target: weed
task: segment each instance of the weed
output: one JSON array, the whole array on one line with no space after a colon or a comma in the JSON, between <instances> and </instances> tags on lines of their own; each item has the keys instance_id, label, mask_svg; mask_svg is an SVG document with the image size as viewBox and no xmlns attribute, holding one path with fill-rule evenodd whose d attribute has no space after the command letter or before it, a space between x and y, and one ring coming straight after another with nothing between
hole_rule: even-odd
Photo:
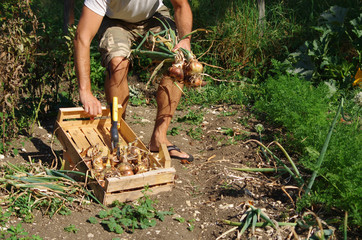
<instances>
[{"instance_id":1,"label":"weed","mask_svg":"<svg viewBox=\"0 0 362 240\"><path fill-rule=\"evenodd\" d=\"M172 129L167 131L167 135L175 136L179 135L180 132L179 131L180 127L173 127Z\"/></svg>"},{"instance_id":2,"label":"weed","mask_svg":"<svg viewBox=\"0 0 362 240\"><path fill-rule=\"evenodd\" d=\"M185 218L181 217L175 217L174 219L179 222L182 223L184 223L186 221Z\"/></svg>"},{"instance_id":3,"label":"weed","mask_svg":"<svg viewBox=\"0 0 362 240\"><path fill-rule=\"evenodd\" d=\"M134 113L132 117L134 119L143 119L143 117L140 117L136 115L138 114Z\"/></svg>"},{"instance_id":4,"label":"weed","mask_svg":"<svg viewBox=\"0 0 362 240\"><path fill-rule=\"evenodd\" d=\"M147 194L148 188L146 187L145 191L143 191L144 196L142 198L138 199L137 204L132 205L116 201L113 203L114 207L110 209L100 211L97 217L101 220L101 224L105 226L109 231L121 234L125 231L132 232L136 229L145 229L156 225L156 219L163 221L165 216L173 214L171 211L157 211L155 207L156 202L151 199ZM89 219L89 222L96 223L95 219Z\"/></svg>"},{"instance_id":5,"label":"weed","mask_svg":"<svg viewBox=\"0 0 362 240\"><path fill-rule=\"evenodd\" d=\"M188 225L187 229L190 231L193 231L195 227L195 221L197 220L193 219L191 219L187 221Z\"/></svg>"},{"instance_id":6,"label":"weed","mask_svg":"<svg viewBox=\"0 0 362 240\"><path fill-rule=\"evenodd\" d=\"M229 111L224 111L220 114L222 115L218 115L221 116L225 117L229 116L233 116L237 114L237 111L227 112Z\"/></svg>"},{"instance_id":7,"label":"weed","mask_svg":"<svg viewBox=\"0 0 362 240\"><path fill-rule=\"evenodd\" d=\"M191 137L193 139L197 140L201 140L203 132L202 128L198 127L194 128L191 128L187 131L187 135Z\"/></svg>"},{"instance_id":8,"label":"weed","mask_svg":"<svg viewBox=\"0 0 362 240\"><path fill-rule=\"evenodd\" d=\"M92 224L97 224L98 222L97 218L93 216L91 216L87 221Z\"/></svg>"},{"instance_id":9,"label":"weed","mask_svg":"<svg viewBox=\"0 0 362 240\"><path fill-rule=\"evenodd\" d=\"M201 112L197 113L196 111L189 110L187 114L185 116L177 118L177 122L181 122L188 123L194 125L200 125L202 123L203 119L203 113Z\"/></svg>"},{"instance_id":10,"label":"weed","mask_svg":"<svg viewBox=\"0 0 362 240\"><path fill-rule=\"evenodd\" d=\"M137 97L130 97L129 101L131 105L136 106L140 106L146 104L146 99Z\"/></svg>"},{"instance_id":11,"label":"weed","mask_svg":"<svg viewBox=\"0 0 362 240\"><path fill-rule=\"evenodd\" d=\"M33 235L29 237L29 233L24 230L21 223L19 223L15 226L10 226L8 229L4 230L0 230L0 237L1 239L14 240L42 240L42 238L38 236L34 235Z\"/></svg>"},{"instance_id":12,"label":"weed","mask_svg":"<svg viewBox=\"0 0 362 240\"><path fill-rule=\"evenodd\" d=\"M78 230L74 224L70 224L69 226L65 227L64 228L65 231L71 233L76 233L80 230L79 229Z\"/></svg>"}]
</instances>

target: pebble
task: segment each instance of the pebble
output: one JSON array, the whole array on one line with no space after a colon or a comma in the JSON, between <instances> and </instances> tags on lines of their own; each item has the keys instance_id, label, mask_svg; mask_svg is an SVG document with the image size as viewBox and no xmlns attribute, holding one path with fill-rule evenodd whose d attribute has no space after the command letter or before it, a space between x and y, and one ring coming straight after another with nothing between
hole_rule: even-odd
<instances>
[{"instance_id":1,"label":"pebble","mask_svg":"<svg viewBox=\"0 0 362 240\"><path fill-rule=\"evenodd\" d=\"M88 233L87 237L89 238L93 238L94 236L94 234L90 233Z\"/></svg>"},{"instance_id":2,"label":"pebble","mask_svg":"<svg viewBox=\"0 0 362 240\"><path fill-rule=\"evenodd\" d=\"M152 122L150 120L146 119L142 119L141 122L143 123L147 123Z\"/></svg>"},{"instance_id":3,"label":"pebble","mask_svg":"<svg viewBox=\"0 0 362 240\"><path fill-rule=\"evenodd\" d=\"M220 204L219 207L219 209L224 209L233 208L234 206L234 204Z\"/></svg>"},{"instance_id":4,"label":"pebble","mask_svg":"<svg viewBox=\"0 0 362 240\"><path fill-rule=\"evenodd\" d=\"M159 230L156 230L155 233L158 234L162 231Z\"/></svg>"},{"instance_id":5,"label":"pebble","mask_svg":"<svg viewBox=\"0 0 362 240\"><path fill-rule=\"evenodd\" d=\"M196 215L200 214L202 213L196 210L194 213L194 216L198 216Z\"/></svg>"},{"instance_id":6,"label":"pebble","mask_svg":"<svg viewBox=\"0 0 362 240\"><path fill-rule=\"evenodd\" d=\"M174 219L182 218L181 217L181 215L177 214L175 214L171 217Z\"/></svg>"},{"instance_id":7,"label":"pebble","mask_svg":"<svg viewBox=\"0 0 362 240\"><path fill-rule=\"evenodd\" d=\"M186 200L186 205L190 207L191 207L191 201L190 200Z\"/></svg>"},{"instance_id":8,"label":"pebble","mask_svg":"<svg viewBox=\"0 0 362 240\"><path fill-rule=\"evenodd\" d=\"M5 158L6 157L2 154L0 154L0 160Z\"/></svg>"}]
</instances>

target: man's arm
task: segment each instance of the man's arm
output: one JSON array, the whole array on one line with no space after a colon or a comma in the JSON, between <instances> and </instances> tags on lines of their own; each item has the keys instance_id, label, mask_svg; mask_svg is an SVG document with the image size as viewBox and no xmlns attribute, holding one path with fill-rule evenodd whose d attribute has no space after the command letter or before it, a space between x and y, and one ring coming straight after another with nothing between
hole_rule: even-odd
<instances>
[{"instance_id":1,"label":"man's arm","mask_svg":"<svg viewBox=\"0 0 362 240\"><path fill-rule=\"evenodd\" d=\"M192 27L193 21L192 13L188 0L171 0L174 10L174 15L176 26L178 30L179 37L181 38L186 35L190 33L192 31ZM181 47L191 51L191 44L190 46L191 36L188 36L188 37L180 41L175 47L175 49L176 49Z\"/></svg>"},{"instance_id":2,"label":"man's arm","mask_svg":"<svg viewBox=\"0 0 362 240\"><path fill-rule=\"evenodd\" d=\"M78 24L74 42L75 50L75 65L79 86L80 101L81 101L86 112L93 116L100 114L102 113L100 101L94 97L91 91L90 68L90 47L91 43L99 28L101 24L103 17L95 13L85 6L83 6L82 13Z\"/></svg>"}]
</instances>

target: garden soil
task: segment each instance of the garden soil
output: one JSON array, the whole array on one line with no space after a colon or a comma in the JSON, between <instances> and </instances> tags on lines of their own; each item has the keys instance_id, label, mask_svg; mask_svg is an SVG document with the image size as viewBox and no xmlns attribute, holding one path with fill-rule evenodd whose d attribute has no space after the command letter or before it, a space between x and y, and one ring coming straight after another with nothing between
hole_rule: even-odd
<instances>
[{"instance_id":1,"label":"garden soil","mask_svg":"<svg viewBox=\"0 0 362 240\"><path fill-rule=\"evenodd\" d=\"M22 223L25 230L31 235L37 235L45 239L141 239L206 239L216 239L225 233L225 239L236 239L237 233L234 226L224 224L223 220L239 221L247 208L246 204L250 203L263 211L273 220L280 221L295 222L296 214L293 200L298 193L298 189L282 189L287 185L293 185L287 175L277 179L276 174L249 173L236 171L231 168L271 166L262 156L260 149L256 143L246 141L252 139L259 139L259 135L255 130L255 124L263 124L265 129L262 137L272 139L272 131L268 129L267 124L257 121L244 106L220 105L205 108L198 106L193 106L188 109L177 111L169 129L173 129L178 134L169 135L169 140L183 150L194 155L195 161L190 164L182 164L179 160L173 159L171 164L176 170L175 187L170 191L150 196L153 200L157 201L156 208L161 211L168 211L172 209L174 215L166 216L164 221L157 220L157 226L141 230L137 229L132 233L115 234L100 224L92 224L87 221L91 216L95 217L102 208L96 203L87 204L82 206L75 204L71 214L66 216L58 215L51 217L45 215L40 211L36 211L33 223ZM19 155L6 158L0 161L9 161L13 163L20 163L40 160L45 164L54 160L54 153L61 155L62 147L53 134L55 119L51 117L36 127L32 138L20 138L18 143L23 142L25 146L21 146ZM127 109L127 116L126 121L140 139L147 145L152 132L156 112L156 108L152 105L134 106L130 105ZM292 227L279 227L278 231L270 227L256 229L254 235L249 230L243 235L242 239L269 239L285 239L292 236ZM176 120L188 114L190 110L194 112L203 114L203 122L197 126ZM199 139L193 139L187 134L190 128L200 127L203 131L198 135L193 136ZM73 224L78 231L74 234L63 229ZM21 221L13 218L8 224L13 225Z\"/></svg>"}]
</instances>

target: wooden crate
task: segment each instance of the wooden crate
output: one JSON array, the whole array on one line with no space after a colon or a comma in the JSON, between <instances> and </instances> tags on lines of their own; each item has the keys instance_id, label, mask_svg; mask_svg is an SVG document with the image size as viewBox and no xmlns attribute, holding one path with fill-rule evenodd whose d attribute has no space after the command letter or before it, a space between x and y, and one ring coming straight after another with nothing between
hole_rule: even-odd
<instances>
[{"instance_id":1,"label":"wooden crate","mask_svg":"<svg viewBox=\"0 0 362 240\"><path fill-rule=\"evenodd\" d=\"M65 169L87 172L89 168L80 153L89 147L98 144L101 146L105 146L111 149L110 126L111 128L110 109L103 107L101 116L92 119L84 112L83 108L77 107L72 108L60 108L57 119L55 133L63 148L63 157L65 160ZM95 180L89 183L90 188L93 190L95 195L103 204L108 205L117 200L121 202L132 201L142 196L142 191L147 184L152 191L148 194L157 194L161 192L171 190L174 185L175 169L171 167L171 161L170 156L165 145L161 145L158 158L151 156L151 170L147 172L131 176L127 176L108 178L103 181ZM120 106L118 112L120 121L118 128L120 146L137 141L136 146L146 151L147 149L144 144L122 118L122 108Z\"/></svg>"}]
</instances>

